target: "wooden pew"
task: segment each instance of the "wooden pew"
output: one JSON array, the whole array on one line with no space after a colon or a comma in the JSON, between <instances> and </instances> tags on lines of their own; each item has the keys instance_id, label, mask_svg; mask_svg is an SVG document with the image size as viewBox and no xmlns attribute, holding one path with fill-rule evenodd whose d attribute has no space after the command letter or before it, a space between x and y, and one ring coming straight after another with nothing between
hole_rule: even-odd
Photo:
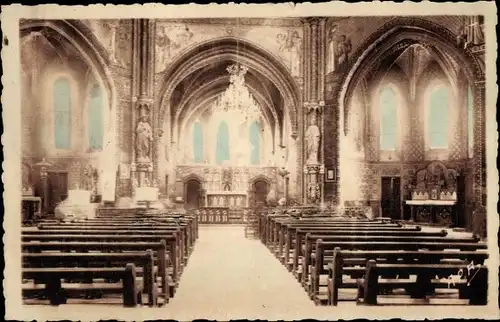
<instances>
[{"instance_id":1,"label":"wooden pew","mask_svg":"<svg viewBox=\"0 0 500 322\"><path fill-rule=\"evenodd\" d=\"M178 282L178 277L177 266L167 254L167 248L165 240L157 242L107 242L73 242L69 243L61 242L32 242L22 243L22 253L42 253L46 252L57 253L72 253L70 252L83 253L98 252L106 254L143 251L151 249L155 257L155 263L158 268L158 274L161 280L161 287L162 293L167 299L173 296L176 287Z\"/></svg>"},{"instance_id":2,"label":"wooden pew","mask_svg":"<svg viewBox=\"0 0 500 322\"><path fill-rule=\"evenodd\" d=\"M68 289L64 289L60 279L118 279L122 280L122 285L115 285L111 284L106 287L101 284L79 284L78 292L91 291L96 291L113 294L122 293L124 307L133 307L142 304L142 283L138 282L136 276L136 269L134 264L127 264L126 267L81 268L25 268L22 272L23 279L32 280L36 280L46 285L43 291L48 298L51 305L56 305L65 304L67 300ZM27 296L31 293L36 292L36 288L25 286L23 289L23 296Z\"/></svg>"},{"instance_id":3,"label":"wooden pew","mask_svg":"<svg viewBox=\"0 0 500 322\"><path fill-rule=\"evenodd\" d=\"M373 221L374 222L366 221L342 221L331 219L308 221L310 220L295 220L287 219L282 221L278 220L271 222L267 229L269 236L266 245L272 248L278 241L279 237L278 235L281 229L282 225L290 224L307 225L313 227L330 227L349 228L353 227L360 228L366 227L367 228L398 228L403 227L399 224L395 223L389 223Z\"/></svg>"},{"instance_id":4,"label":"wooden pew","mask_svg":"<svg viewBox=\"0 0 500 322\"><path fill-rule=\"evenodd\" d=\"M335 248L339 248L342 250L382 250L395 252L400 251L437 250L447 250L474 251L488 248L486 244L477 241L461 242L461 240L454 241L450 238L447 240L421 241L417 238L412 241L393 241L390 236L384 241L349 241L345 240L336 242L331 241L325 242L322 239L316 240L315 254L309 252L309 256L305 256L302 267L303 271L301 275L301 283L312 296L312 290L316 291L318 287L311 284L319 279L319 275L325 272L324 267L325 263L332 260ZM323 268L319 271L315 268Z\"/></svg>"},{"instance_id":5,"label":"wooden pew","mask_svg":"<svg viewBox=\"0 0 500 322\"><path fill-rule=\"evenodd\" d=\"M437 264L449 261L453 263L456 260L483 265L485 261L489 256L487 251L445 251L411 250L407 251L403 250L368 250L362 251L342 250L337 247L334 251L333 258L327 267L326 271L328 275L327 282L327 305L337 305L339 298L339 288L357 288L356 278L364 277L367 260L376 260L382 263L432 263ZM325 271L323 270L313 276L313 288L312 295L316 304L320 304L324 299L319 296L320 277ZM321 267L319 257L315 257L318 262L314 267ZM350 280L344 280L345 276L350 276Z\"/></svg>"},{"instance_id":6,"label":"wooden pew","mask_svg":"<svg viewBox=\"0 0 500 322\"><path fill-rule=\"evenodd\" d=\"M194 247L196 240L197 234L191 227L183 225L158 223L144 224L124 224L108 223L110 224L100 223L99 225L79 224L75 223L75 224L45 225L38 225L39 230L51 230L71 231L94 230L121 230L142 231L154 229L155 230L177 230L179 235L186 246L186 251L191 251Z\"/></svg>"},{"instance_id":7,"label":"wooden pew","mask_svg":"<svg viewBox=\"0 0 500 322\"><path fill-rule=\"evenodd\" d=\"M478 237L463 238L433 237L392 236L388 235L380 236L341 236L315 235L307 234L305 239L304 252L302 267L302 283L305 288L308 280L310 271L308 266L316 264L312 260L312 254L315 253L315 257L323 261L324 251L328 250L332 253L338 243L351 242L369 242L373 243L382 242L391 243L394 245L389 247L394 247L406 243L415 243L423 245L433 244L437 247L445 246L448 248L458 247L455 245L477 245L479 241ZM317 245L321 245L320 250L316 249ZM422 246L417 249L424 249ZM389 248L392 249L399 249L397 248ZM440 249L447 249L445 248L437 248ZM378 248L384 250L385 248Z\"/></svg>"},{"instance_id":8,"label":"wooden pew","mask_svg":"<svg viewBox=\"0 0 500 322\"><path fill-rule=\"evenodd\" d=\"M378 296L382 290L401 288L412 289L412 298L425 299L426 293L437 287L450 287L459 288L460 299L468 299L471 305L487 305L488 275L488 270L486 266L482 265L476 267L469 271L470 266L466 264L379 264L373 260L369 260L367 264L364 278L357 280L358 288L357 304L374 305L380 304ZM397 274L416 275L416 281L409 281L402 279L379 279L380 276L389 275L399 275ZM389 304L394 305L396 300L393 295ZM461 277L458 272L462 272ZM404 305L409 305L407 301Z\"/></svg>"},{"instance_id":9,"label":"wooden pew","mask_svg":"<svg viewBox=\"0 0 500 322\"><path fill-rule=\"evenodd\" d=\"M125 235L127 236L136 234L141 235L162 235L175 237L176 246L171 248L177 250L177 256L179 259L180 264L185 264L191 252L192 248L191 240L181 233L179 229L175 227L162 227L158 229L151 228L147 229L137 230L132 227L115 228L109 227L103 227L100 229L64 229L66 228L55 229L23 230L22 233L25 236L57 235L115 235ZM24 239L28 241L30 239Z\"/></svg>"},{"instance_id":10,"label":"wooden pew","mask_svg":"<svg viewBox=\"0 0 500 322\"><path fill-rule=\"evenodd\" d=\"M420 227L382 228L340 228L336 227L316 228L312 228L308 226L295 226L291 227L288 227L284 238L280 238L278 249L278 254L281 261L287 266L288 270L296 268L298 257L301 256L300 247L305 239L305 237L308 233L325 235L354 236L362 235L367 236L385 235L398 236L427 236L431 237L446 236L447 232L443 230L438 232L422 232ZM298 254L291 262L289 257L293 245L294 254Z\"/></svg>"},{"instance_id":11,"label":"wooden pew","mask_svg":"<svg viewBox=\"0 0 500 322\"><path fill-rule=\"evenodd\" d=\"M292 272L297 273L299 265L299 259L304 257L305 243L307 234L312 235L310 227L307 227L307 230L300 228L295 230L295 234L293 258L291 266ZM380 228L376 227L348 228L351 230L359 232L360 236L367 232L375 230L378 231L382 231L384 235L392 234L392 232L408 231L415 232L421 231L421 227L416 226L414 227L385 228ZM318 229L318 233L321 233L325 230L331 231L346 230L346 228L330 227L323 227ZM286 252L286 245L285 250Z\"/></svg>"},{"instance_id":12,"label":"wooden pew","mask_svg":"<svg viewBox=\"0 0 500 322\"><path fill-rule=\"evenodd\" d=\"M162 241L166 243L166 248L170 255L169 257L169 262L172 267L172 279L176 284L179 280L182 268L182 263L180 259L180 254L178 247L177 238L175 234L169 235L161 234L163 235L129 235L109 235L100 234L90 235L86 234L82 235L39 235L22 235L21 238L23 243L31 243L35 242L46 243L54 242L55 243L85 243L89 242L104 243L136 243L139 245L144 242L148 243L161 243Z\"/></svg>"},{"instance_id":13,"label":"wooden pew","mask_svg":"<svg viewBox=\"0 0 500 322\"><path fill-rule=\"evenodd\" d=\"M157 276L160 273L158 267L154 267L153 255L153 251L149 250L145 252L115 253L54 253L22 253L23 266L23 270L27 268L59 268L63 267L70 268L89 268L112 267L121 267L131 263L135 265L137 275L142 275L143 282L143 286L142 290L147 293L149 306L154 306L158 305ZM88 288L88 284L93 282L91 278L83 283L71 283L71 286L79 288ZM101 283L102 289L107 289L110 285L107 283ZM92 284L92 290L99 290L99 284ZM166 301L168 301L168 294L161 294ZM35 283L34 291L39 289ZM36 277L34 283L38 282ZM23 288L27 291L27 287Z\"/></svg>"}]
</instances>

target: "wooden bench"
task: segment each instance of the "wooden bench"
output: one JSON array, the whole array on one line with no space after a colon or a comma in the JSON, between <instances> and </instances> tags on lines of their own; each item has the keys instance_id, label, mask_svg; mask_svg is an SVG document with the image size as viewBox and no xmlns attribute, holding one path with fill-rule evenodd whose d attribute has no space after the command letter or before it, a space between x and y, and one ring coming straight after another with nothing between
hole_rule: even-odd
<instances>
[{"instance_id":1,"label":"wooden bench","mask_svg":"<svg viewBox=\"0 0 500 322\"><path fill-rule=\"evenodd\" d=\"M382 243L387 243L386 248L377 248L381 250L411 250L407 248L398 248L397 246L402 244L405 247L418 247L416 249L437 249L441 250L459 247L463 247L478 246L479 239L474 236L469 238L430 237L391 236L390 235L380 236L342 236L312 235L308 234L305 241L301 280L302 284L306 287L310 271L310 266L314 266L317 261L323 262L324 252L328 250L332 253L337 246L343 249L340 245L347 243L360 242L367 242L375 244ZM417 245L429 245L434 248L421 247ZM316 261L312 261L312 254L314 253ZM352 246L346 249L353 249ZM320 248L316 248L319 244Z\"/></svg>"},{"instance_id":2,"label":"wooden bench","mask_svg":"<svg viewBox=\"0 0 500 322\"><path fill-rule=\"evenodd\" d=\"M178 236L181 236L182 241L186 246L186 252L192 251L197 238L197 233L187 226L181 226L173 224L119 224L105 224L101 223L100 225L75 224L47 225L38 225L39 230L48 231L52 230L55 231L69 231L100 230L104 231L119 230L127 230L135 232L140 232L150 230L166 230L177 231Z\"/></svg>"},{"instance_id":3,"label":"wooden bench","mask_svg":"<svg viewBox=\"0 0 500 322\"><path fill-rule=\"evenodd\" d=\"M358 289L357 304L374 305L381 304L378 297L382 291L393 290L399 288L409 289L411 294L412 299L411 303L418 304L414 299L423 299L424 304L429 304L426 298L427 293L433 293L434 288L458 288L459 292L459 299L468 299L470 305L487 305L488 275L488 271L486 266L480 265L471 268L468 264L380 264L373 260L369 260L366 265L364 278L357 280ZM410 275L416 275L416 280L400 279L384 279L379 277L386 275L399 275L397 274ZM397 298L393 294L387 304L393 305L397 303ZM446 304L454 304L450 300ZM408 305L408 301L401 304Z\"/></svg>"},{"instance_id":4,"label":"wooden bench","mask_svg":"<svg viewBox=\"0 0 500 322\"><path fill-rule=\"evenodd\" d=\"M75 285L77 293L95 291L100 293L113 294L121 293L124 307L134 307L142 303L143 284L138 281L136 275L136 269L134 264L127 264L126 267L81 268L26 268L22 270L22 277L26 280L36 280L40 283L45 284L43 288L34 286L23 285L23 296L29 296L30 294L42 292L48 299L51 305L66 304L72 287L62 286L61 279L120 279L123 283L121 285L109 283L83 283Z\"/></svg>"},{"instance_id":5,"label":"wooden bench","mask_svg":"<svg viewBox=\"0 0 500 322\"><path fill-rule=\"evenodd\" d=\"M317 225L307 224L309 228L329 229L329 228L341 230L358 229L365 229L369 230L374 229L402 229L402 226L397 226L381 224L382 225L374 224L367 225L363 224L358 225L350 224L348 225L325 222L323 225ZM276 232L271 233L271 239L267 245L271 251L275 251L281 245L284 243L285 236L287 233L287 229L286 225L283 225L278 228ZM300 228L306 225L298 225L296 226L291 225L290 230L293 230L293 228Z\"/></svg>"},{"instance_id":6,"label":"wooden bench","mask_svg":"<svg viewBox=\"0 0 500 322\"><path fill-rule=\"evenodd\" d=\"M299 256L301 256L301 247L307 234L316 234L338 236L376 236L380 235L403 236L414 236L443 237L447 235L447 231L431 232L422 232L419 226L412 228L391 228L387 229L381 228L351 228L347 229L333 228L329 228L319 229L307 227L292 228L288 230L284 244L279 250L279 254L283 263L287 266L288 270L290 270L297 267L297 261ZM294 257L292 261L290 261L290 252L293 248Z\"/></svg>"},{"instance_id":7,"label":"wooden bench","mask_svg":"<svg viewBox=\"0 0 500 322\"><path fill-rule=\"evenodd\" d=\"M312 294L311 289L317 290L316 286L313 286L313 281L317 281L319 277L317 273L316 267L323 268L320 273L324 272L324 264L333 260L334 251L337 247L343 250L380 250L391 251L395 253L398 251L410 251L429 250L440 251L449 250L472 251L487 249L486 243L472 242L465 243L457 242L447 242L443 241L427 242L415 240L415 241L396 242L388 240L386 241L353 241L323 242L321 239L316 241L315 253L309 255L311 263L304 259L303 270L300 275L302 285Z\"/></svg>"},{"instance_id":8,"label":"wooden bench","mask_svg":"<svg viewBox=\"0 0 500 322\"><path fill-rule=\"evenodd\" d=\"M364 221L347 221L349 222L341 221L330 220L316 221L308 221L287 220L283 221L272 221L268 228L268 239L266 245L271 246L275 245L278 242L279 236L278 237L282 225L291 224L306 225L319 228L324 227L331 227L348 228L376 228L374 227L383 228L396 228L403 227L399 224L393 223L376 222Z\"/></svg>"},{"instance_id":9,"label":"wooden bench","mask_svg":"<svg viewBox=\"0 0 500 322\"><path fill-rule=\"evenodd\" d=\"M333 258L326 268L314 274L312 295L315 300L316 304L324 304L325 299L319 296L320 274L328 273L327 282L327 293L326 304L331 305L337 305L339 298L339 288L356 288L357 284L355 279L364 276L366 264L368 260L376 260L381 263L403 263L407 264L414 263L432 263L437 264L449 261L453 263L458 260L470 263L483 265L485 261L489 256L487 251L436 251L418 250L414 251L396 250L374 250L370 251L362 250L358 250L354 251L335 248ZM351 277L348 281L343 278L347 276ZM317 263L316 267L321 267L321 263Z\"/></svg>"},{"instance_id":10,"label":"wooden bench","mask_svg":"<svg viewBox=\"0 0 500 322\"><path fill-rule=\"evenodd\" d=\"M179 269L178 264L174 256L168 256L167 251L167 244L165 240L154 241L150 242L138 241L124 241L104 242L99 240L95 241L83 239L74 242L50 241L34 241L22 243L22 253L60 252L68 253L73 252L86 253L84 252L120 253L130 251L144 251L151 248L156 256L156 260L159 272L162 282L162 292L170 297L173 296L175 288L179 280Z\"/></svg>"},{"instance_id":11,"label":"wooden bench","mask_svg":"<svg viewBox=\"0 0 500 322\"><path fill-rule=\"evenodd\" d=\"M113 267L121 267L130 264L135 264L136 276L141 274L143 282L142 290L148 295L148 302L149 306L156 306L158 303L157 277L160 273L160 269L154 265L152 249L145 252L112 253L22 253L23 267L23 271L27 268L90 268ZM81 283L70 283L71 286L80 290L88 288L88 284L93 282L92 278L87 278ZM35 277L33 290L39 290L39 279ZM103 289L108 289L110 285L106 283L101 283ZM99 289L97 283L92 285L92 290ZM168 302L168 294L162 294L164 300Z\"/></svg>"}]
</instances>

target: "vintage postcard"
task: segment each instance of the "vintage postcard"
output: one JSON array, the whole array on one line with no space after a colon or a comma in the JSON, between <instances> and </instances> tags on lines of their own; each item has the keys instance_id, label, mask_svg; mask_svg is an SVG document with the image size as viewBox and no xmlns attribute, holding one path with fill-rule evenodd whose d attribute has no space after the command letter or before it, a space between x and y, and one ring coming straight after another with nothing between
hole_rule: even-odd
<instances>
[{"instance_id":1,"label":"vintage postcard","mask_svg":"<svg viewBox=\"0 0 500 322\"><path fill-rule=\"evenodd\" d=\"M380 318L424 319L463 318L499 319L498 172L496 168L497 142L496 7L494 2L456 3L393 3L389 1L350 3L336 2L289 4L24 6L2 6L2 84L4 216L4 290L7 320L125 320L261 319L274 320Z\"/></svg>"}]
</instances>

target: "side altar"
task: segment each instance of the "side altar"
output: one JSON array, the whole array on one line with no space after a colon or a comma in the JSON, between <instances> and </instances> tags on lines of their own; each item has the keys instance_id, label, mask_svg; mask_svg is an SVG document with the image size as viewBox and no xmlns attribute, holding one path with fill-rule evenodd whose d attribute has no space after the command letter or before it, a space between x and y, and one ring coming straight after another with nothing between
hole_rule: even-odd
<instances>
[{"instance_id":1,"label":"side altar","mask_svg":"<svg viewBox=\"0 0 500 322\"><path fill-rule=\"evenodd\" d=\"M416 172L414 180L415 184L411 193L411 199L405 201L406 205L410 207L411 221L434 225L451 227L457 225L457 180L458 172L453 169L448 169L442 162L432 162L427 167Z\"/></svg>"}]
</instances>

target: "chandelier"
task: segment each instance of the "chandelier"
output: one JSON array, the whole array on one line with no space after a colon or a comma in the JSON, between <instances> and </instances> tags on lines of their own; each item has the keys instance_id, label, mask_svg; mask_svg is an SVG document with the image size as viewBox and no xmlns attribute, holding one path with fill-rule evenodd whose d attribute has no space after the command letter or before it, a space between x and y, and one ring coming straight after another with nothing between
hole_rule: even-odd
<instances>
[{"instance_id":1,"label":"chandelier","mask_svg":"<svg viewBox=\"0 0 500 322\"><path fill-rule=\"evenodd\" d=\"M234 120L239 119L244 122L251 120L259 120L260 112L259 106L245 83L245 76L248 70L248 68L239 64L234 64L226 68L230 76L229 80L230 83L227 89L219 95L213 104L212 109L213 113L229 116Z\"/></svg>"}]
</instances>

